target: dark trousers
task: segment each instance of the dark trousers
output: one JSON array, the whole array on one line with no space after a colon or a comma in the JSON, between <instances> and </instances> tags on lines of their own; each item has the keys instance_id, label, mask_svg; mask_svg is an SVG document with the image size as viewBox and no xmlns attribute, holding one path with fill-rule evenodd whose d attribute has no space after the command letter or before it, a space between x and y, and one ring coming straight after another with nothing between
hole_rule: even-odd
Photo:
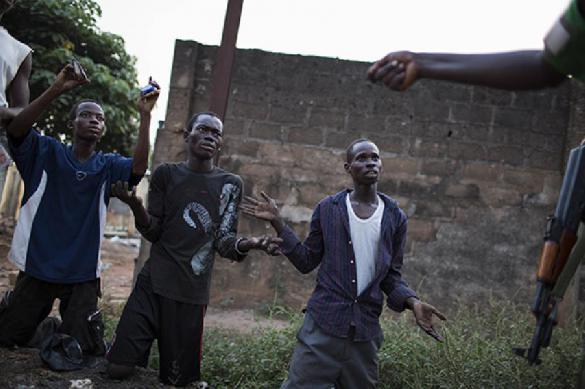
<instances>
[{"instance_id":1,"label":"dark trousers","mask_svg":"<svg viewBox=\"0 0 585 389\"><path fill-rule=\"evenodd\" d=\"M308 312L303 324L297 335L298 341L293 353L287 381L282 385L281 389L332 389L375 388L378 381L378 359L377 354L383 340L382 338L364 342L357 342L352 340L351 335L347 338L339 338L327 334L320 329Z\"/></svg>"},{"instance_id":2,"label":"dark trousers","mask_svg":"<svg viewBox=\"0 0 585 389\"><path fill-rule=\"evenodd\" d=\"M88 322L88 317L97 311L97 304L100 291L100 283L99 279L73 284L59 284L39 280L20 271L15 287L9 298L0 305L0 346L8 347L19 346L25 346L33 336L39 324L50 314L55 299L60 299L59 310L63 322L57 331L74 337L79 343L85 353L92 354L96 349L98 341L91 331Z\"/></svg>"},{"instance_id":3,"label":"dark trousers","mask_svg":"<svg viewBox=\"0 0 585 389\"><path fill-rule=\"evenodd\" d=\"M153 290L149 278L139 275L135 286L127 302L117 327L113 344L106 357L113 364L128 366L147 366L151 346L156 338L159 351L159 377L166 384L177 386L185 386L192 382L200 380L200 368L202 347L203 321L207 305L200 305L184 303L156 294Z\"/></svg>"}]
</instances>

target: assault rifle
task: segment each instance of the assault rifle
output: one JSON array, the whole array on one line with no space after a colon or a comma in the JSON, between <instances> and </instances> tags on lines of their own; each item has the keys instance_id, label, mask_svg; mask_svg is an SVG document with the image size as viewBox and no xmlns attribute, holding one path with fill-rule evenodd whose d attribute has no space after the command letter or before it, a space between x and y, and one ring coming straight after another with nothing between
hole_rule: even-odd
<instances>
[{"instance_id":1,"label":"assault rifle","mask_svg":"<svg viewBox=\"0 0 585 389\"><path fill-rule=\"evenodd\" d=\"M514 348L514 353L527 358L530 364L538 364L542 361L538 357L541 348L549 346L551 339L553 327L557 324L558 308L558 302L562 297L582 256L584 246L581 241L579 245L580 250L572 250L577 240L577 234L585 206L585 146L580 146L571 150L556 209L554 215L548 218L543 247L538 266L536 296L531 309L536 318L536 327L529 349ZM562 285L557 285L562 272Z\"/></svg>"}]
</instances>

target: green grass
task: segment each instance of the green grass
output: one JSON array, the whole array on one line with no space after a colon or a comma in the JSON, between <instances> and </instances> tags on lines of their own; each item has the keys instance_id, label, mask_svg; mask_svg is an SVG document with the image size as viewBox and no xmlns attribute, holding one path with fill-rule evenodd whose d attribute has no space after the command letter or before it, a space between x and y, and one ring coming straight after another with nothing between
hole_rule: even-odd
<instances>
[{"instance_id":1,"label":"green grass","mask_svg":"<svg viewBox=\"0 0 585 389\"><path fill-rule=\"evenodd\" d=\"M413 323L412 315L409 311L399 316L385 314L382 319L385 341L379 353L380 367L380 388L570 388L575 386L581 355L581 324L573 320L563 328L554 328L552 346L541 351L542 365L530 367L525 360L513 354L511 350L513 346L527 347L534 329L534 321L526 306L518 306L507 303L487 303L485 307L463 308L458 312L450 315L448 320L441 325L440 332L445 336L445 342L439 344L418 329ZM279 316L288 315L291 326L282 330L273 329L261 331L251 335L237 335L223 330L205 329L203 367L203 378L217 388L278 388L286 377L289 361L296 341L295 336L303 317L278 308ZM116 320L108 320L106 333L111 333ZM153 350L151 367L155 368L157 363L157 352Z\"/></svg>"},{"instance_id":2,"label":"green grass","mask_svg":"<svg viewBox=\"0 0 585 389\"><path fill-rule=\"evenodd\" d=\"M410 318L404 314L398 321L384 321L386 340L380 352L380 388L567 388L574 387L581 355L581 333L576 322L564 328L554 328L552 346L541 351L542 365L530 367L526 361L511 352L513 346L527 347L534 329L534 320L526 308L501 303L482 309L478 308L462 310L449 319L442 327L441 331L445 338L445 343L437 343L421 332L412 327Z\"/></svg>"},{"instance_id":3,"label":"green grass","mask_svg":"<svg viewBox=\"0 0 585 389\"><path fill-rule=\"evenodd\" d=\"M295 343L295 332L293 327L286 330L268 330L256 335L229 335L224 331L208 330L205 336L202 377L217 388L278 388L286 377L288 366L288 361Z\"/></svg>"}]
</instances>

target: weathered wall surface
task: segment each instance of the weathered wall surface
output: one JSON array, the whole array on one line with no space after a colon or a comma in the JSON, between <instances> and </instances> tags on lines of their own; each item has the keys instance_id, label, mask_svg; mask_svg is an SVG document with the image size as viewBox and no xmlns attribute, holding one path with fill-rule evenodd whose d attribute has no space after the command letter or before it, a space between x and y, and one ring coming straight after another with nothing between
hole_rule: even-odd
<instances>
[{"instance_id":1,"label":"weathered wall surface","mask_svg":"<svg viewBox=\"0 0 585 389\"><path fill-rule=\"evenodd\" d=\"M457 301L474 302L491 296L525 301L531 292L546 216L553 212L567 148L576 142L583 129L582 111L572 108L571 100L583 99L583 89L570 82L558 89L526 93L513 93L446 83L423 81L406 93L393 93L365 81L366 64L333 59L271 53L255 50L238 50L225 128L225 144L222 151L221 166L242 176L248 194L263 190L282 201L282 212L300 235L305 237L313 208L320 199L350 185L342 166L344 149L351 140L365 136L375 141L382 151L384 170L379 189L397 199L409 216L408 254L405 260L405 277L423 296L439 306L452 307ZM218 258L214 278L213 303L231 306L258 306L276 301L300 307L313 289L315 274L304 276L297 273L286 259L252 255L244 264L232 264ZM165 128L158 131L154 162L183 160L185 156L180 130L191 114L208 109L208 96L216 48L177 40ZM241 234L265 234L268 230L264 223L241 217Z\"/></svg>"}]
</instances>

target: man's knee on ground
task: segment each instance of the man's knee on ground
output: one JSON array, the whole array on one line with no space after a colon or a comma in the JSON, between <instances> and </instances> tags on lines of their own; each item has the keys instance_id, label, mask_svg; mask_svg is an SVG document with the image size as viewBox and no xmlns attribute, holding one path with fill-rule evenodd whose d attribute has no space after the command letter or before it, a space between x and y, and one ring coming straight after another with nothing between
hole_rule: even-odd
<instances>
[{"instance_id":1,"label":"man's knee on ground","mask_svg":"<svg viewBox=\"0 0 585 389\"><path fill-rule=\"evenodd\" d=\"M120 365L112 363L108 363L107 368L107 373L109 378L121 380L127 378L133 374L135 370L135 366L130 366Z\"/></svg>"}]
</instances>

